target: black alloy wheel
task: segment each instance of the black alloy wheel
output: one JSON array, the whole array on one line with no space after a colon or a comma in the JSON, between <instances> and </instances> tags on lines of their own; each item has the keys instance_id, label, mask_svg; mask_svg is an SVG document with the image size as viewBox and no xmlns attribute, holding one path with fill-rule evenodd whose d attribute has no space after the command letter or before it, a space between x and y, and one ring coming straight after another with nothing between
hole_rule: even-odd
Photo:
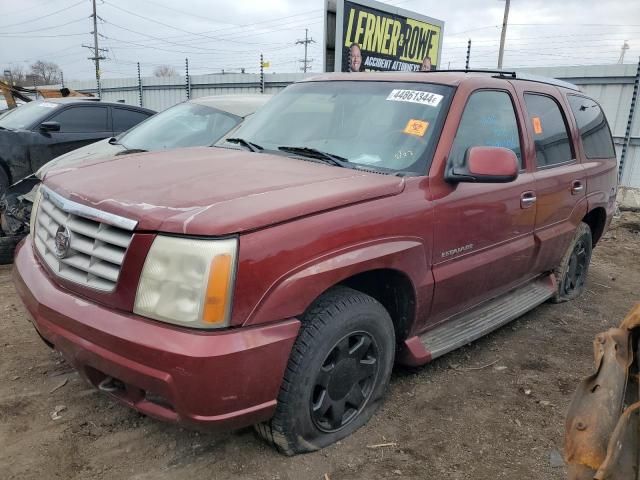
<instances>
[{"instance_id":1,"label":"black alloy wheel","mask_svg":"<svg viewBox=\"0 0 640 480\"><path fill-rule=\"evenodd\" d=\"M563 295L570 296L574 292L581 289L584 285L588 267L588 257L587 250L584 239L582 237L575 245L570 257L567 272L563 284Z\"/></svg>"},{"instance_id":2,"label":"black alloy wheel","mask_svg":"<svg viewBox=\"0 0 640 480\"><path fill-rule=\"evenodd\" d=\"M379 354L378 347L374 339L367 332L355 332L347 335L338 341L327 356L316 376L310 402L311 416L318 429L327 432L334 432L342 428L351 422L363 408L372 392L375 381L379 373Z\"/></svg>"},{"instance_id":3,"label":"black alloy wheel","mask_svg":"<svg viewBox=\"0 0 640 480\"><path fill-rule=\"evenodd\" d=\"M575 232L574 236L564 254L559 265L553 271L557 285L557 289L551 301L555 303L559 303L577 298L584 291L593 247L592 234L591 229L586 223L582 222L578 226Z\"/></svg>"}]
</instances>

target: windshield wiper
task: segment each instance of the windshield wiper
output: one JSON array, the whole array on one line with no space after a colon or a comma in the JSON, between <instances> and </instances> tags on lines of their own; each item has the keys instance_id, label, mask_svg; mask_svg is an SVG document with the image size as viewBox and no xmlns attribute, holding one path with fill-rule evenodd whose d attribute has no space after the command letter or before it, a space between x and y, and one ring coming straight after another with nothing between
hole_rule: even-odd
<instances>
[{"instance_id":1,"label":"windshield wiper","mask_svg":"<svg viewBox=\"0 0 640 480\"><path fill-rule=\"evenodd\" d=\"M115 154L115 156L118 156L131 154L148 152L148 150L142 149L135 149L137 148L132 149L124 148L126 149Z\"/></svg>"},{"instance_id":2,"label":"windshield wiper","mask_svg":"<svg viewBox=\"0 0 640 480\"><path fill-rule=\"evenodd\" d=\"M119 145L117 137L111 137L108 141L109 144L114 145Z\"/></svg>"},{"instance_id":3,"label":"windshield wiper","mask_svg":"<svg viewBox=\"0 0 640 480\"><path fill-rule=\"evenodd\" d=\"M258 153L262 151L263 147L259 145L238 137L230 138L225 139L226 142L233 143L244 146L254 153Z\"/></svg>"},{"instance_id":4,"label":"windshield wiper","mask_svg":"<svg viewBox=\"0 0 640 480\"><path fill-rule=\"evenodd\" d=\"M352 164L350 164L349 160L343 157L319 150L314 148L306 147L284 146L279 146L278 150L320 160L331 165L347 168L353 168Z\"/></svg>"}]
</instances>

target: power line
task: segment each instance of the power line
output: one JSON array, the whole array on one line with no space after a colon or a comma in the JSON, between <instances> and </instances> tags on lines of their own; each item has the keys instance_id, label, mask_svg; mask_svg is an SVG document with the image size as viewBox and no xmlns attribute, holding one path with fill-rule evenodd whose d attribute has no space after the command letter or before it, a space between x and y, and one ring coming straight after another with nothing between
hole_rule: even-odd
<instances>
[{"instance_id":1,"label":"power line","mask_svg":"<svg viewBox=\"0 0 640 480\"><path fill-rule=\"evenodd\" d=\"M43 16L34 18L21 22L13 24L0 26L0 29L8 28L34 22L52 16L70 9L83 3L86 0L82 0L69 6L51 13Z\"/></svg>"},{"instance_id":2,"label":"power line","mask_svg":"<svg viewBox=\"0 0 640 480\"><path fill-rule=\"evenodd\" d=\"M65 34L49 35L18 35L6 34L0 33L0 37L5 38L53 38L66 37L79 36L83 36L87 34L87 31L82 33Z\"/></svg>"},{"instance_id":3,"label":"power line","mask_svg":"<svg viewBox=\"0 0 640 480\"><path fill-rule=\"evenodd\" d=\"M112 7L134 16L140 18L149 22L155 23L190 35L206 38L217 41L227 41L235 43L252 43L250 42L243 42L211 36L201 33L194 32L183 29L170 24L165 23L136 13L126 9L122 8L104 0L104 3ZM264 43L258 42L253 42L256 44L262 44ZM156 39L160 39L157 36Z\"/></svg>"},{"instance_id":4,"label":"power line","mask_svg":"<svg viewBox=\"0 0 640 480\"><path fill-rule=\"evenodd\" d=\"M12 34L23 34L36 32L53 29L62 27L82 21L86 20L86 16L84 16L80 18L72 21L57 25L48 27L45 27L33 30L14 32L9 32Z\"/></svg>"}]
</instances>

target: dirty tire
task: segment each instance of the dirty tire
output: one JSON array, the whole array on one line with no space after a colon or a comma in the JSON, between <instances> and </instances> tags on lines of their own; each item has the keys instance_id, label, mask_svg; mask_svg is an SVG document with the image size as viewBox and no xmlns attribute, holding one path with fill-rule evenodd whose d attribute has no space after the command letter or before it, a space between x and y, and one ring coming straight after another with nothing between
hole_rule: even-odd
<instances>
[{"instance_id":1,"label":"dirty tire","mask_svg":"<svg viewBox=\"0 0 640 480\"><path fill-rule=\"evenodd\" d=\"M575 234L559 265L554 271L557 284L557 290L554 296L551 300L554 303L560 303L574 299L581 295L584 290L585 282L587 275L592 252L592 233L590 228L586 223L581 222L577 229Z\"/></svg>"},{"instance_id":2,"label":"dirty tire","mask_svg":"<svg viewBox=\"0 0 640 480\"><path fill-rule=\"evenodd\" d=\"M318 298L301 318L302 326L292 351L279 394L276 412L270 421L255 426L257 433L284 454L291 455L318 450L346 437L365 424L377 410L388 385L395 353L395 336L392 321L387 311L377 300L356 290L341 286L333 288Z\"/></svg>"},{"instance_id":3,"label":"dirty tire","mask_svg":"<svg viewBox=\"0 0 640 480\"><path fill-rule=\"evenodd\" d=\"M23 236L0 236L0 265L10 264L13 262L14 254L15 249L18 243L22 240Z\"/></svg>"}]
</instances>

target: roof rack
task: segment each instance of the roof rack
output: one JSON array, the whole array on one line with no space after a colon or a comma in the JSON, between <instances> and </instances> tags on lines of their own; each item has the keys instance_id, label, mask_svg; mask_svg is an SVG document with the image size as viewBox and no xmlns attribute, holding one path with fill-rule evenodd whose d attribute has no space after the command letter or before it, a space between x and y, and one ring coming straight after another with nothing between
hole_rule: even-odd
<instances>
[{"instance_id":1,"label":"roof rack","mask_svg":"<svg viewBox=\"0 0 640 480\"><path fill-rule=\"evenodd\" d=\"M431 70L431 72L450 72L473 73L485 73L494 74L498 75L502 77L508 76L512 78L516 78L516 72L514 71L497 70L477 69L450 69L446 70Z\"/></svg>"},{"instance_id":2,"label":"roof rack","mask_svg":"<svg viewBox=\"0 0 640 480\"><path fill-rule=\"evenodd\" d=\"M561 80L553 78L541 76L520 72L500 70L470 69L452 69L448 70L439 70L423 71L418 73L427 73L431 72L436 73L452 72L467 73L482 73L493 74L495 78L508 78L518 80L523 80L553 85L573 90L580 91L580 89L577 85Z\"/></svg>"}]
</instances>

